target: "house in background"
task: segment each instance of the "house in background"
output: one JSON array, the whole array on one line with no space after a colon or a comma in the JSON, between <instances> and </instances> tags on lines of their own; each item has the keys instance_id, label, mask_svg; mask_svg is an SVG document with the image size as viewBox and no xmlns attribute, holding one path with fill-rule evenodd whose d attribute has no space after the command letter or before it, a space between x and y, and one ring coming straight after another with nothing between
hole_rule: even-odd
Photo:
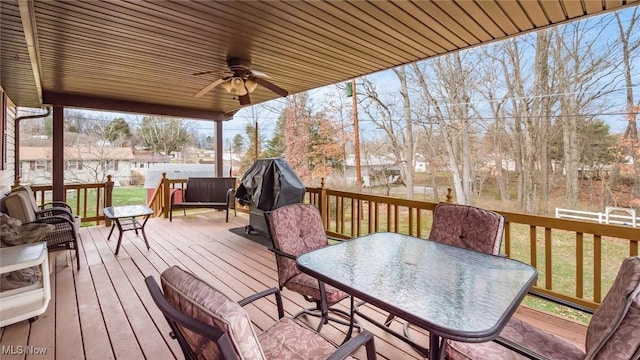
<instances>
[{"instance_id":1,"label":"house in background","mask_svg":"<svg viewBox=\"0 0 640 360\"><path fill-rule=\"evenodd\" d=\"M361 160L362 187L371 187L391 184L400 179L400 169L395 160L389 157L379 156L370 156L367 158ZM346 156L345 163L345 179L355 182L356 177L355 162L355 156L351 154Z\"/></svg>"},{"instance_id":2,"label":"house in background","mask_svg":"<svg viewBox=\"0 0 640 360\"><path fill-rule=\"evenodd\" d=\"M65 182L72 183L93 183L106 181L108 175L112 175L113 181L122 185L128 185L131 177L131 163L133 159L133 154L131 148L98 147L85 146L87 147L64 147L64 174ZM21 181L34 184L52 184L52 147L20 147L20 171Z\"/></svg>"},{"instance_id":3,"label":"house in background","mask_svg":"<svg viewBox=\"0 0 640 360\"><path fill-rule=\"evenodd\" d=\"M159 154L154 154L150 152L143 152L137 151L133 156L132 164L131 169L148 169L166 165L171 163L173 156L169 155Z\"/></svg>"}]
</instances>

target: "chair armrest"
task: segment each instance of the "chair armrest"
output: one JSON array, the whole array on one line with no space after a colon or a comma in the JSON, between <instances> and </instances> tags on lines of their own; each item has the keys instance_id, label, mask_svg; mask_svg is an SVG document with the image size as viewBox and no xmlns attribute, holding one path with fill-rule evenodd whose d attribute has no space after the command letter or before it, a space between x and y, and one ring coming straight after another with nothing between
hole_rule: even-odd
<instances>
[{"instance_id":1,"label":"chair armrest","mask_svg":"<svg viewBox=\"0 0 640 360\"><path fill-rule=\"evenodd\" d=\"M363 345L365 345L368 360L372 360L377 358L375 347L374 336L369 331L363 330L359 335L351 339L345 343L340 346L331 356L327 357L327 360L341 360L346 358L353 354L355 351Z\"/></svg>"},{"instance_id":2,"label":"chair armrest","mask_svg":"<svg viewBox=\"0 0 640 360\"><path fill-rule=\"evenodd\" d=\"M55 234L60 232L64 233L68 232L73 238L75 242L77 239L75 228L75 222L71 220L64 216L57 215L55 216L43 217L36 220L31 223L48 224L54 225L56 229L52 234L48 234L45 239Z\"/></svg>"},{"instance_id":3,"label":"chair armrest","mask_svg":"<svg viewBox=\"0 0 640 360\"><path fill-rule=\"evenodd\" d=\"M185 191L181 188L177 188L179 189L175 189L171 190L170 197L170 204L172 204L174 203L175 193L179 191L181 192Z\"/></svg>"},{"instance_id":4,"label":"chair armrest","mask_svg":"<svg viewBox=\"0 0 640 360\"><path fill-rule=\"evenodd\" d=\"M51 207L65 208L67 210L71 213L73 213L73 211L70 205L69 206L66 202L60 201L53 201L38 206L42 210L47 209Z\"/></svg>"},{"instance_id":5,"label":"chair armrest","mask_svg":"<svg viewBox=\"0 0 640 360\"><path fill-rule=\"evenodd\" d=\"M286 253L276 248L272 247L268 247L268 250L273 252L277 255L289 258L289 259L296 260L297 258L297 256L292 255L288 253Z\"/></svg>"},{"instance_id":6,"label":"chair armrest","mask_svg":"<svg viewBox=\"0 0 640 360\"><path fill-rule=\"evenodd\" d=\"M70 210L64 207L46 207L48 208L43 208L40 210L36 212L36 217L39 218L55 216L64 216L68 218L69 220L74 221L74 216Z\"/></svg>"},{"instance_id":7,"label":"chair armrest","mask_svg":"<svg viewBox=\"0 0 640 360\"><path fill-rule=\"evenodd\" d=\"M284 313L282 299L280 289L276 288L270 288L240 300L238 302L239 305L244 306L269 295L273 294L275 295L279 318L284 317Z\"/></svg>"},{"instance_id":8,"label":"chair armrest","mask_svg":"<svg viewBox=\"0 0 640 360\"><path fill-rule=\"evenodd\" d=\"M235 195L235 189L231 188L227 190L226 199L228 208L231 207L235 208L235 203L234 199Z\"/></svg>"}]
</instances>

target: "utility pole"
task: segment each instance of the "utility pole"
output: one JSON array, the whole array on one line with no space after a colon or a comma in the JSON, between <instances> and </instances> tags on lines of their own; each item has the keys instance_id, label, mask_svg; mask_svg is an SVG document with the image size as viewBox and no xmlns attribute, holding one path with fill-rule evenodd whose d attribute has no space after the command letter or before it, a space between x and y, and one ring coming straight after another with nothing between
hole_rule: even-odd
<instances>
[{"instance_id":1,"label":"utility pole","mask_svg":"<svg viewBox=\"0 0 640 360\"><path fill-rule=\"evenodd\" d=\"M354 147L355 157L356 179L356 183L359 189L362 187L362 178L360 162L360 155L359 132L358 118L357 107L358 103L357 101L356 82L355 78L351 80L353 108L354 134Z\"/></svg>"},{"instance_id":2,"label":"utility pole","mask_svg":"<svg viewBox=\"0 0 640 360\"><path fill-rule=\"evenodd\" d=\"M254 129L255 133L254 136L255 146L254 161L258 161L259 151L259 142L258 138L259 134L258 125L258 120L255 113L255 107L252 106L252 116L255 123L255 127Z\"/></svg>"}]
</instances>

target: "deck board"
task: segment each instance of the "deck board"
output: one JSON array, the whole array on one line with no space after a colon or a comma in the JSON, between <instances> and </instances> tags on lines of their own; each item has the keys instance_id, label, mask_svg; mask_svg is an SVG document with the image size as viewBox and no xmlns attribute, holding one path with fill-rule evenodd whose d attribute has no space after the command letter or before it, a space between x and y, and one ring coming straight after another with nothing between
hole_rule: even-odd
<instances>
[{"instance_id":1,"label":"deck board","mask_svg":"<svg viewBox=\"0 0 640 360\"><path fill-rule=\"evenodd\" d=\"M1 359L48 359L52 360L87 359L182 359L182 353L176 341L170 338L168 325L151 298L144 283L144 278L150 275L156 277L169 266L177 265L191 272L224 292L231 298L237 300L278 284L275 257L264 246L228 231L233 228L242 227L248 222L246 214L238 214L225 224L223 212L209 211L174 218L173 223L163 218L149 219L146 231L151 247L147 249L142 238L131 231L124 233L119 255L114 255L117 239L116 234L107 240L110 228L103 226L81 228L80 271L75 271L75 258L72 266L67 266L64 256L57 258L52 278L52 300L47 311L34 323L25 321L0 329L0 343L4 347L30 346L47 349L45 356L12 354L4 353ZM520 307L516 316L563 337L583 348L585 326ZM376 348L380 359L421 359L420 355L408 345L363 320L364 326L376 336ZM246 308L258 331L268 328L277 317L274 297L268 297ZM285 289L282 294L286 316L291 316L301 309L312 305L297 294ZM343 339L346 327L331 323L323 326L322 335L339 344ZM383 310L366 305L361 310L382 322L387 315ZM298 320L316 328L319 318L301 316ZM426 342L428 336L420 329L412 329L413 338ZM355 353L356 358L365 359L364 348ZM396 320L391 326L400 332L402 323ZM347 310L349 302L345 301L337 307Z\"/></svg>"}]
</instances>

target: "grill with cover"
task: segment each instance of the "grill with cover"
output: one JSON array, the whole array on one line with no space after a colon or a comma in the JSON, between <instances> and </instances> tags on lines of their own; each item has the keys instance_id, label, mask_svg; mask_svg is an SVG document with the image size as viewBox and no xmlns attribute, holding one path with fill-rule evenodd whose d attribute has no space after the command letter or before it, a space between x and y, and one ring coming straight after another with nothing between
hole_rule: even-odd
<instances>
[{"instance_id":1,"label":"grill with cover","mask_svg":"<svg viewBox=\"0 0 640 360\"><path fill-rule=\"evenodd\" d=\"M301 203L306 190L301 181L285 160L281 158L268 158L257 160L244 174L236 192L236 198L241 205L249 205L250 211L250 224L245 227L245 232L249 235L253 230L268 236L268 231L264 217L264 211L270 211L280 207L296 203Z\"/></svg>"}]
</instances>

